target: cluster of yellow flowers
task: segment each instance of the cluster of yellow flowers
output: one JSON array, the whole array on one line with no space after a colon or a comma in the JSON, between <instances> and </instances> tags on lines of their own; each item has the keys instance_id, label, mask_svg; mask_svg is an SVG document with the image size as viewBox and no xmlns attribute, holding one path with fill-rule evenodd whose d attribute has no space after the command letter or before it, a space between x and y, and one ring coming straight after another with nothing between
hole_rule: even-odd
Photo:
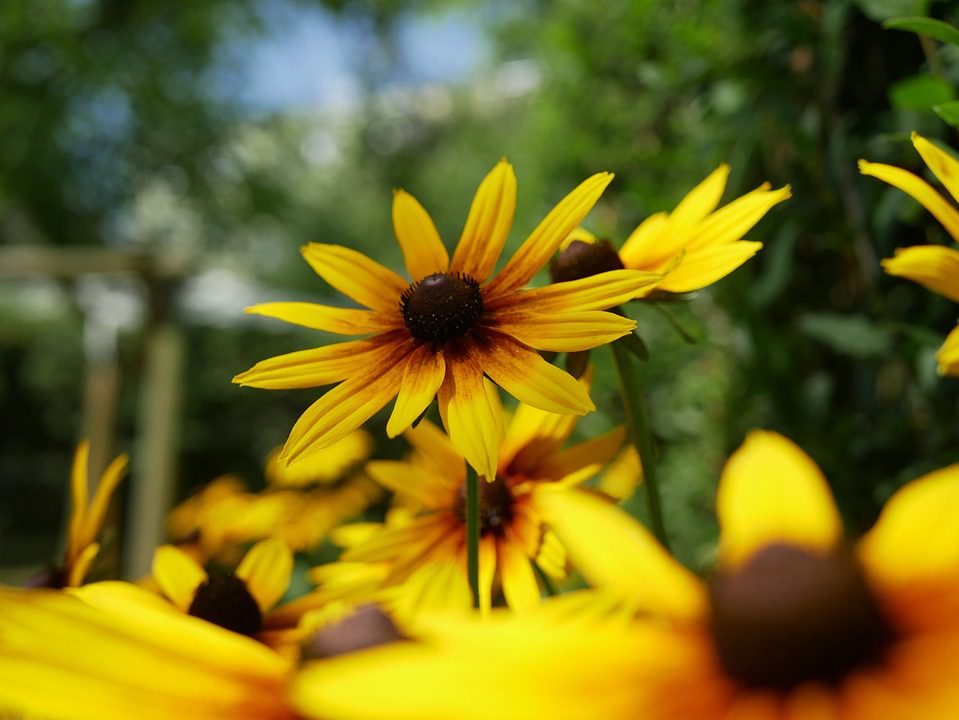
<instances>
[{"instance_id":1,"label":"cluster of yellow flowers","mask_svg":"<svg viewBox=\"0 0 959 720\"><path fill-rule=\"evenodd\" d=\"M718 483L719 553L715 570L703 581L670 555L656 502L654 467L626 347L636 325L619 306L654 295L694 292L734 271L762 247L743 238L791 189L763 186L719 208L730 169L721 165L673 210L644 220L619 249L579 227L613 177L600 172L563 198L494 275L512 223L517 189L512 167L503 159L480 184L452 259L425 209L406 191L393 196L393 221L409 279L346 247L310 243L302 253L318 275L365 309L286 302L257 305L248 312L358 339L267 359L234 378L241 385L271 389L333 386L305 412L267 466L268 490L251 494L237 478L221 477L175 509L168 520L172 543L157 549L151 575L136 582L86 582L99 550L96 540L127 459L110 464L88 503L87 446L79 446L73 472L73 512L64 559L28 589L0 588L0 716L72 720L235 719L691 719L952 718L959 707L959 464L920 477L892 496L876 525L856 543L847 542L827 482L813 460L781 434L755 430L729 459ZM627 426L571 445L577 417L592 411L590 367L571 361L564 372L540 353L581 354L612 342L622 385ZM901 249L884 267L959 302L959 251L939 245ZM959 211L922 180L901 169L863 162L860 169L915 196L959 241ZM370 460L374 439L361 427L395 397L386 434L404 437L412 450L403 460ZM310 569L311 592L289 593L296 554L326 539L343 549L336 560ZM934 173L959 200L959 163L920 136L914 144ZM652 532L617 504L642 484L649 495ZM940 372L959 375L959 327L938 354ZM387 492L393 493L382 522L351 522ZM548 263L552 282L536 289L526 286ZM577 573L589 586L556 594ZM510 413L501 404L500 388L520 402ZM436 397L440 422L422 419Z\"/></svg>"}]
</instances>

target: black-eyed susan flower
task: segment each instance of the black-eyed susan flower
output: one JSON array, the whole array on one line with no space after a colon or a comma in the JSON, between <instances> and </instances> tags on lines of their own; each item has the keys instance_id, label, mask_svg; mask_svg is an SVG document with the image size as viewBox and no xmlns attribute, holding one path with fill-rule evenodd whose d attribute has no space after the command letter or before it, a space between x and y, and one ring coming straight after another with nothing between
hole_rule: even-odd
<instances>
[{"instance_id":1,"label":"black-eyed susan flower","mask_svg":"<svg viewBox=\"0 0 959 720\"><path fill-rule=\"evenodd\" d=\"M0 588L0 675L3 679L0 694L0 716L86 720L293 720L298 716L288 706L286 690L292 667L289 662L258 642L180 613L159 598L130 584L107 583L124 588L122 592L89 584L78 592L18 591Z\"/></svg>"},{"instance_id":2,"label":"black-eyed susan flower","mask_svg":"<svg viewBox=\"0 0 959 720\"><path fill-rule=\"evenodd\" d=\"M408 461L372 461L366 468L373 479L420 507L420 513L407 521L387 525L345 551L341 563L319 568L323 582L321 593L354 580L360 595L353 598L389 602L403 618L432 607L469 607L466 565L465 504L466 467L463 458L440 428L424 420L404 434L414 448ZM522 610L538 605L541 593L536 569L553 578L564 578L566 556L561 545L543 522L539 506L543 493L574 492L579 484L595 475L615 454L624 441L621 427L586 442L564 447L577 422L576 416L557 415L520 403L506 430L494 480L479 485L480 538L479 543L480 609L489 611L495 588L501 587L507 605ZM364 597L375 586L377 593ZM385 594L378 591L383 588L393 589Z\"/></svg>"},{"instance_id":3,"label":"black-eyed susan flower","mask_svg":"<svg viewBox=\"0 0 959 720\"><path fill-rule=\"evenodd\" d=\"M52 587L76 587L84 582L100 550L97 538L102 529L113 493L124 476L128 462L127 454L122 454L113 460L103 473L91 499L89 488L89 442L83 441L77 447L74 457L71 474L71 508L67 534L67 545L61 565L41 573L31 581L30 585Z\"/></svg>"},{"instance_id":4,"label":"black-eyed susan flower","mask_svg":"<svg viewBox=\"0 0 959 720\"><path fill-rule=\"evenodd\" d=\"M759 251L763 243L743 240L744 235L775 205L791 197L789 185L772 191L768 182L717 210L729 176L729 165L723 164L690 192L671 213L661 212L651 215L632 232L618 252L608 239L600 239L579 227L564 240L561 252L551 263L551 275L555 281L568 281L620 268L628 268L663 274L656 291L675 293L685 293L704 288L731 273Z\"/></svg>"},{"instance_id":5,"label":"black-eyed susan flower","mask_svg":"<svg viewBox=\"0 0 959 720\"><path fill-rule=\"evenodd\" d=\"M524 287L592 208L613 176L607 172L594 175L568 194L542 221L498 274L491 278L513 220L517 181L512 168L504 159L481 182L451 260L429 215L409 193L396 191L393 204L393 222L410 280L346 247L313 243L302 248L305 259L324 280L366 308L350 309L303 303L270 303L249 308L250 312L329 332L371 337L267 359L233 379L238 384L270 389L335 386L311 406L296 423L283 451L288 465L345 436L396 397L386 433L396 437L424 412L435 396L453 443L483 477L494 478L499 444L499 425L484 376L526 404L556 413L582 415L594 408L584 387L566 373L545 361L536 350L575 351L596 347L630 332L635 323L616 314L600 312L654 287L659 274L619 269L596 277L525 291Z\"/></svg>"},{"instance_id":6,"label":"black-eyed susan flower","mask_svg":"<svg viewBox=\"0 0 959 720\"><path fill-rule=\"evenodd\" d=\"M954 716L959 695L959 464L933 472L905 486L889 500L874 528L854 546L846 545L827 483L813 461L787 439L772 433L753 433L729 461L720 482L717 503L721 529L720 567L705 584L673 560L635 519L601 498L582 494L554 494L544 510L575 564L596 585L630 605L631 614L588 612L573 621L545 622L506 618L478 627L459 619L446 619L449 627L431 647L393 648L365 657L363 667L334 661L314 670L301 678L293 696L331 718L501 718L700 720L747 718L751 720L896 718L945 720ZM357 691L373 685L393 699L388 708L380 707ZM456 706L453 696L470 700Z\"/></svg>"},{"instance_id":7,"label":"black-eyed susan flower","mask_svg":"<svg viewBox=\"0 0 959 720\"><path fill-rule=\"evenodd\" d=\"M937 245L924 245L897 249L894 257L883 260L882 264L887 273L913 280L926 288L942 295L955 302L959 302L959 248ZM860 173L875 177L907 193L931 212L955 241L959 243L959 209L918 176L898 167L859 160ZM946 188L954 200L959 201L959 162L951 156L918 134L912 133L912 142L927 166ZM949 333L937 356L939 374L959 376L959 325Z\"/></svg>"},{"instance_id":8,"label":"black-eyed susan flower","mask_svg":"<svg viewBox=\"0 0 959 720\"><path fill-rule=\"evenodd\" d=\"M268 539L255 544L245 555L234 573L210 574L192 557L175 546L165 545L156 550L151 574L164 596L180 611L243 635L254 636L262 630L265 614L276 605L288 589L293 569L293 556L288 546L280 540Z\"/></svg>"}]
</instances>

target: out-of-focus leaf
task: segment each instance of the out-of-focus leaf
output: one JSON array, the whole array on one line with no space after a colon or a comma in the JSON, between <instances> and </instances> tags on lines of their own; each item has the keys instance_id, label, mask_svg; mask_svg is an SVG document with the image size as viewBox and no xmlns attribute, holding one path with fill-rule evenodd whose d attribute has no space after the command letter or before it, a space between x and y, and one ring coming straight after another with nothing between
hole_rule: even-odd
<instances>
[{"instance_id":1,"label":"out-of-focus leaf","mask_svg":"<svg viewBox=\"0 0 959 720\"><path fill-rule=\"evenodd\" d=\"M954 99L955 93L951 85L944 80L928 75L917 75L903 80L893 85L889 92L891 104L895 107L902 110L922 111L931 110L934 106L943 104Z\"/></svg>"},{"instance_id":2,"label":"out-of-focus leaf","mask_svg":"<svg viewBox=\"0 0 959 720\"><path fill-rule=\"evenodd\" d=\"M924 14L929 3L924 0L855 0L855 3L866 16L877 22L908 15Z\"/></svg>"},{"instance_id":3,"label":"out-of-focus leaf","mask_svg":"<svg viewBox=\"0 0 959 720\"><path fill-rule=\"evenodd\" d=\"M828 313L808 313L799 318L799 328L806 335L828 346L837 352L858 359L865 359L884 356L890 349L892 342L890 331L875 324L865 316Z\"/></svg>"},{"instance_id":4,"label":"out-of-focus leaf","mask_svg":"<svg viewBox=\"0 0 959 720\"><path fill-rule=\"evenodd\" d=\"M923 17L903 17L888 20L883 23L884 28L891 29L909 31L924 35L943 42L959 46L959 29L939 20Z\"/></svg>"},{"instance_id":5,"label":"out-of-focus leaf","mask_svg":"<svg viewBox=\"0 0 959 720\"><path fill-rule=\"evenodd\" d=\"M932 108L940 118L947 123L955 127L959 128L959 101L949 101L949 102L938 104Z\"/></svg>"}]
</instances>

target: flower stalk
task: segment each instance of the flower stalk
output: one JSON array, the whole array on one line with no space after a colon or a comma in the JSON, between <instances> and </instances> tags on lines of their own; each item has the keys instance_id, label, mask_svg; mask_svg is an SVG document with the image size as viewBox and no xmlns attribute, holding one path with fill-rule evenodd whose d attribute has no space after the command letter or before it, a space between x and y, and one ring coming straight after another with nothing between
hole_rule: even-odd
<instances>
[{"instance_id":1,"label":"flower stalk","mask_svg":"<svg viewBox=\"0 0 959 720\"><path fill-rule=\"evenodd\" d=\"M480 533L479 502L479 490L477 473L467 462L466 475L466 529L467 551L467 574L474 608L479 608L479 560L478 556Z\"/></svg>"},{"instance_id":2,"label":"flower stalk","mask_svg":"<svg viewBox=\"0 0 959 720\"><path fill-rule=\"evenodd\" d=\"M643 472L643 483L648 509L650 525L655 536L664 547L670 549L663 519L660 494L657 476L652 437L639 382L633 367L629 350L621 340L610 344L620 383L621 393L629 436L639 455Z\"/></svg>"}]
</instances>

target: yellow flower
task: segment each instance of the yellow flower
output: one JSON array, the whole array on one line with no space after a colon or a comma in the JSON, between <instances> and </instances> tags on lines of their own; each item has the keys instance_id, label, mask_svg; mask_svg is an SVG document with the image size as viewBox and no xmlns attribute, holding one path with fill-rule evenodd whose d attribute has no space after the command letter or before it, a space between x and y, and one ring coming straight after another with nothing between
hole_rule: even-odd
<instances>
[{"instance_id":1,"label":"yellow flower","mask_svg":"<svg viewBox=\"0 0 959 720\"><path fill-rule=\"evenodd\" d=\"M631 613L608 612L608 602L571 618L557 613L488 622L481 627L453 617L429 645L371 651L360 668L355 659L333 660L304 673L294 689L295 701L332 720L386 718L453 719L510 718L568 720L583 718L669 720L870 718L950 720L959 702L959 464L933 472L907 485L890 499L873 529L854 548L843 542L841 522L824 477L811 459L783 436L758 431L730 458L719 484L717 506L721 528L719 569L706 585L673 560L637 521L612 504L586 494L554 494L544 512L584 576L628 605ZM359 689L372 686L391 699L387 708Z\"/></svg>"},{"instance_id":2,"label":"yellow flower","mask_svg":"<svg viewBox=\"0 0 959 720\"><path fill-rule=\"evenodd\" d=\"M300 488L315 485L329 485L341 480L364 463L372 453L374 442L372 436L364 430L358 429L329 446L314 452L294 465L288 465L280 460L281 448L277 448L267 457L265 474L270 485L276 487L296 487Z\"/></svg>"},{"instance_id":3,"label":"yellow flower","mask_svg":"<svg viewBox=\"0 0 959 720\"><path fill-rule=\"evenodd\" d=\"M942 295L955 302L959 302L959 249L935 245L926 245L897 249L894 257L883 260L882 264L887 273L913 280L926 288ZM859 160L860 173L878 178L909 194L935 216L954 240L959 242L959 210L921 178L901 168ZM946 188L955 200L959 201L959 162L920 135L912 133L912 142L927 166ZM939 374L959 376L959 325L951 331L937 356Z\"/></svg>"},{"instance_id":4,"label":"yellow flower","mask_svg":"<svg viewBox=\"0 0 959 720\"><path fill-rule=\"evenodd\" d=\"M423 510L417 517L373 531L343 553L342 562L318 568L314 578L322 581L321 593L328 595L340 588L340 595L362 601L377 600L395 608L398 615L405 618L436 607L469 607L470 599L466 570L465 518L465 462L442 430L425 420L404 434L415 450L407 461L375 461L366 466L371 477L403 498L410 498ZM596 474L615 454L624 440L622 427L570 447L562 447L576 426L576 416L558 415L520 404L506 431L494 481L480 484L480 542L479 547L480 609L489 611L495 587L501 587L508 606L521 610L540 604L540 589L535 568L558 580L565 576L566 555L562 546L543 524L540 507L546 496L574 490L576 486Z\"/></svg>"},{"instance_id":5,"label":"yellow flower","mask_svg":"<svg viewBox=\"0 0 959 720\"><path fill-rule=\"evenodd\" d=\"M293 720L298 716L288 707L285 690L292 670L289 662L255 641L178 613L156 596L126 583L108 583L109 588L87 585L76 594L59 592L0 589L0 675L4 679L0 696L0 717L45 717L76 720Z\"/></svg>"},{"instance_id":6,"label":"yellow flower","mask_svg":"<svg viewBox=\"0 0 959 720\"><path fill-rule=\"evenodd\" d=\"M31 581L30 585L50 587L76 587L83 584L101 547L96 539L102 529L113 493L124 475L128 462L127 454L122 454L113 460L102 475L91 500L89 496L88 468L89 464L89 442L83 441L76 448L71 475L71 511L67 536L67 546L61 566L43 572Z\"/></svg>"},{"instance_id":7,"label":"yellow flower","mask_svg":"<svg viewBox=\"0 0 959 720\"><path fill-rule=\"evenodd\" d=\"M293 556L288 546L280 540L268 539L254 545L246 554L233 574L209 574L189 555L172 545L161 546L155 553L152 574L162 593L181 611L242 635L255 636L261 631L266 613L272 609L286 592L290 582L293 566Z\"/></svg>"},{"instance_id":8,"label":"yellow flower","mask_svg":"<svg viewBox=\"0 0 959 720\"><path fill-rule=\"evenodd\" d=\"M621 269L592 278L530 290L522 289L590 210L613 177L599 172L579 185L550 212L495 277L490 279L510 229L515 209L516 180L511 166L504 159L482 181L474 199L461 237L451 260L429 215L412 196L401 190L394 194L393 222L411 282L352 249L313 242L302 249L305 259L324 280L368 309L351 309L291 302L257 305L248 311L323 331L372 337L284 355L264 361L233 379L241 385L272 389L314 387L337 384L305 412L295 425L282 454L288 465L339 440L397 397L387 425L388 436L396 437L412 424L437 395L442 416L453 443L482 476L493 478L499 445L499 425L483 375L526 404L556 413L581 415L595 409L585 389L569 375L545 361L536 351L576 351L595 347L631 332L633 321L599 310L620 304L658 281L659 275Z\"/></svg>"}]
</instances>

